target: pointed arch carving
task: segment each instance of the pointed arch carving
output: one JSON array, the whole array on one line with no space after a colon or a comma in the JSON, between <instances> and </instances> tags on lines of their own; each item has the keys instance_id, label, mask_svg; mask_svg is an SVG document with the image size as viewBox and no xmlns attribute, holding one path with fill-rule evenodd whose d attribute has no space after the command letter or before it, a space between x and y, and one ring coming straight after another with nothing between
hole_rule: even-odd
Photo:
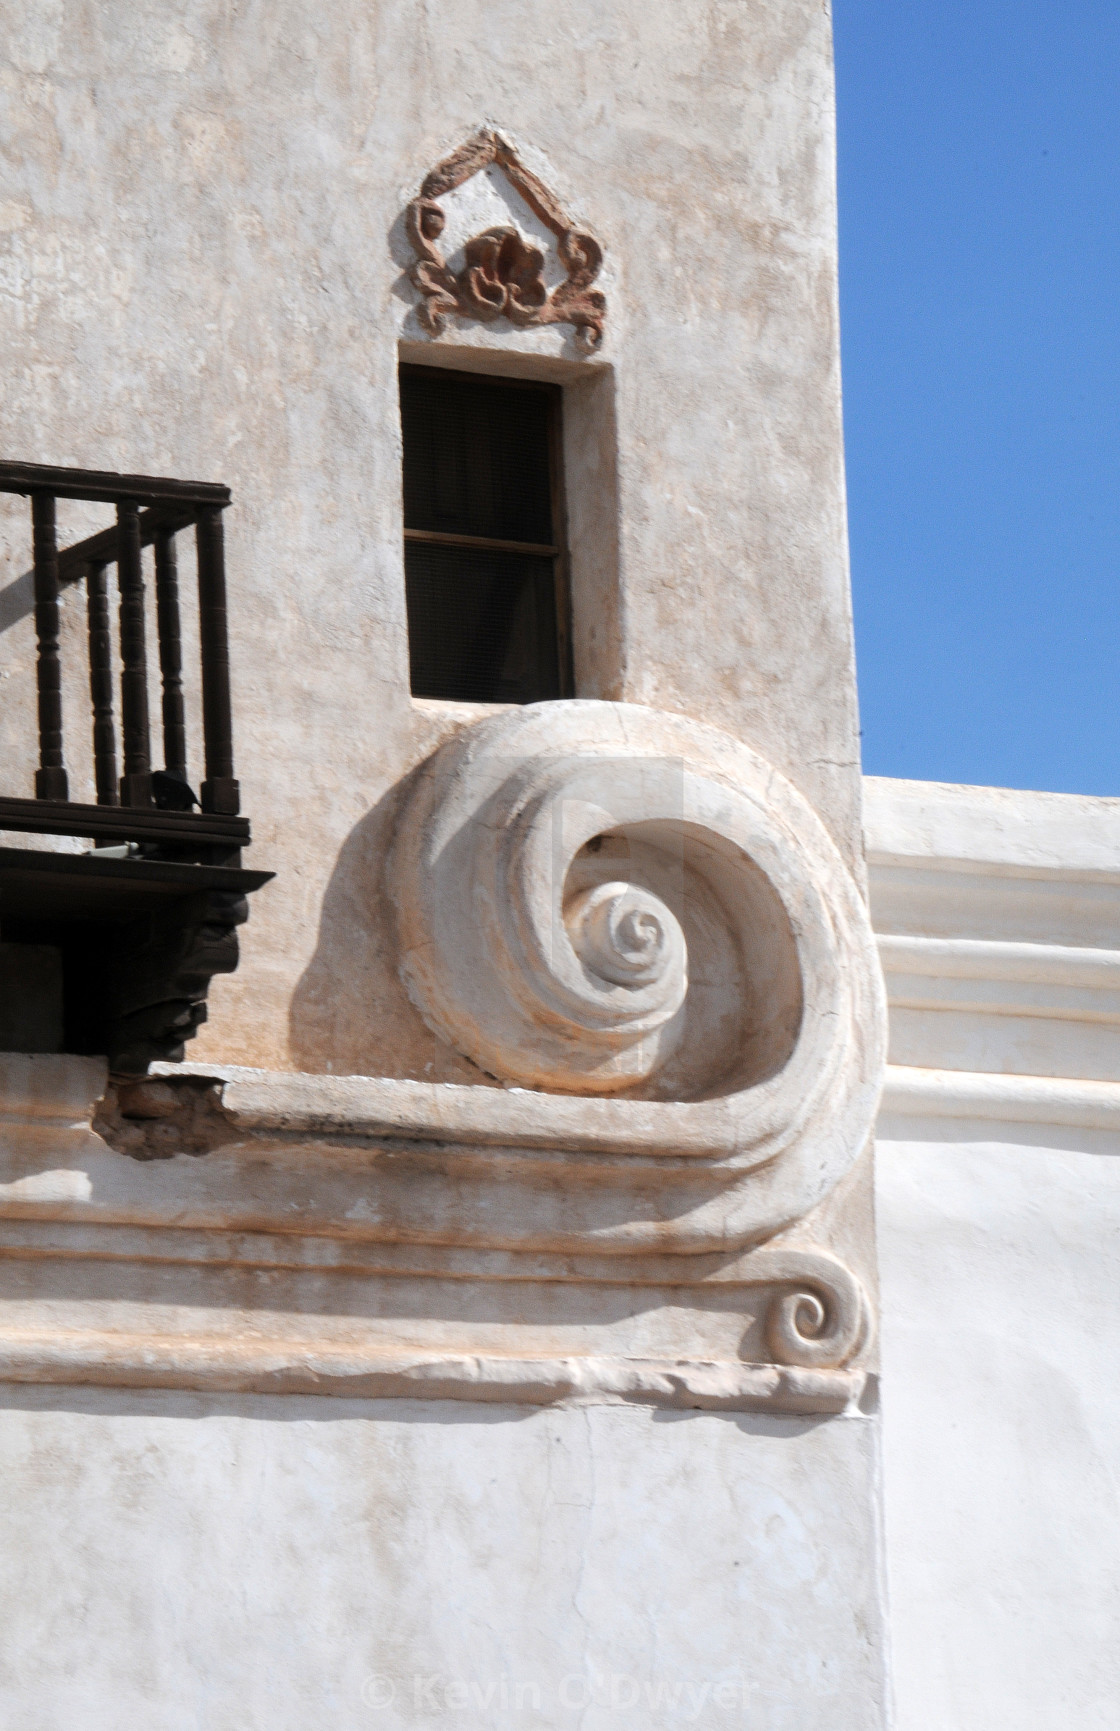
<instances>
[{"instance_id":1,"label":"pointed arch carving","mask_svg":"<svg viewBox=\"0 0 1120 1731\"><path fill-rule=\"evenodd\" d=\"M570 323L587 350L597 349L603 340L607 297L593 285L603 262L602 246L590 233L573 225L547 186L522 163L514 147L498 132L485 128L441 161L424 179L419 195L406 208L407 231L417 257L408 274L423 297L418 315L423 326L434 336L440 335L450 314L489 323L503 316L518 328ZM512 186L557 238L558 255L568 275L550 292L544 280L544 253L510 224L495 226L467 240L463 270L453 273L438 244L446 222L439 200L492 164L499 166Z\"/></svg>"}]
</instances>

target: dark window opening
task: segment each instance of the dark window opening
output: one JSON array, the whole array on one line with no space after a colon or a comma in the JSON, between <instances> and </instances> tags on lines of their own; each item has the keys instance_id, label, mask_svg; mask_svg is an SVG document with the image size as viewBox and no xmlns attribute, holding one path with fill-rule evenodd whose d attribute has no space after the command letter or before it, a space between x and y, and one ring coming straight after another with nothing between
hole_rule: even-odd
<instances>
[{"instance_id":1,"label":"dark window opening","mask_svg":"<svg viewBox=\"0 0 1120 1731\"><path fill-rule=\"evenodd\" d=\"M570 690L560 468L560 388L405 365L400 378L404 463L405 567L412 694L461 701L523 703L558 697Z\"/></svg>"}]
</instances>

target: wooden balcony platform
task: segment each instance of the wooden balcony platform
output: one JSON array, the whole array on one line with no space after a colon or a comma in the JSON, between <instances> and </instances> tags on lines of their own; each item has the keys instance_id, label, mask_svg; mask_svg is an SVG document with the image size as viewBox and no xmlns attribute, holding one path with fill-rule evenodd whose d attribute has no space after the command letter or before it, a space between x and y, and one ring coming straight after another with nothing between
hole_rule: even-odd
<instances>
[{"instance_id":1,"label":"wooden balcony platform","mask_svg":"<svg viewBox=\"0 0 1120 1731\"><path fill-rule=\"evenodd\" d=\"M0 939L8 939L12 927L31 923L51 926L128 921L184 898L212 891L243 898L272 879L274 873L220 866L149 859L108 857L100 850L82 854L68 854L0 846Z\"/></svg>"}]
</instances>

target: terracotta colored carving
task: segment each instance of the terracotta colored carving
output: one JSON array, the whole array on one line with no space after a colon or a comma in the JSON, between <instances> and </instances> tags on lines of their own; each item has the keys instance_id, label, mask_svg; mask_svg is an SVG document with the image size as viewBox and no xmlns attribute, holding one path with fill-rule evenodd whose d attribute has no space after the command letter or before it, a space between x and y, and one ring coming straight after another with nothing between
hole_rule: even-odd
<instances>
[{"instance_id":1,"label":"terracotta colored carving","mask_svg":"<svg viewBox=\"0 0 1120 1731\"><path fill-rule=\"evenodd\" d=\"M519 327L572 323L587 348L594 349L601 344L606 314L605 294L591 286L602 265L602 249L592 235L574 227L544 184L521 163L513 147L495 131L484 130L445 159L426 176L419 195L407 208L407 230L418 257L408 274L424 298L418 313L422 323L433 335L440 335L449 313L488 322L504 316ZM464 269L452 272L438 245L446 220L438 200L495 162L525 201L557 238L559 256L568 277L550 293L543 278L544 253L512 226L497 225L466 242Z\"/></svg>"}]
</instances>

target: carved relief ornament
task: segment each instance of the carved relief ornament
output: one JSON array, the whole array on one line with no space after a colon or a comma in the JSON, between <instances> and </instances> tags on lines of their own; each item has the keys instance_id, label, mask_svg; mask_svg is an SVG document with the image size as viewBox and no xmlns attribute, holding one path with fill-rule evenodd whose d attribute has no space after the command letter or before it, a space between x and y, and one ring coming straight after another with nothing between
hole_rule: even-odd
<instances>
[{"instance_id":1,"label":"carved relief ornament","mask_svg":"<svg viewBox=\"0 0 1120 1731\"><path fill-rule=\"evenodd\" d=\"M518 328L570 323L587 349L596 349L602 341L606 312L606 295L592 285L602 265L602 249L593 236L573 225L549 190L520 160L512 145L494 130L483 130L448 156L425 177L419 196L406 207L407 232L418 257L408 273L423 297L417 316L431 335L440 335L450 313L489 323L504 315ZM446 223L438 198L456 189L493 163L500 167L513 187L557 239L559 256L568 277L550 292L544 280L544 253L513 226L499 224L468 240L465 247L465 266L453 273L438 244Z\"/></svg>"},{"instance_id":2,"label":"carved relief ornament","mask_svg":"<svg viewBox=\"0 0 1120 1731\"><path fill-rule=\"evenodd\" d=\"M885 1065L886 1021L880 966L865 904L819 818L790 782L747 746L702 723L631 704L571 701L527 706L464 729L424 766L400 821L390 869L403 981L428 1026L504 1087L442 1088L439 1111L442 1133L497 1145L560 1150L573 1171L596 1155L598 1195L616 1189L615 1207L583 1231L573 1193L555 1221L553 1193L525 1194L517 1220L522 1241L555 1242L558 1227L569 1247L700 1252L756 1244L806 1215L850 1169L872 1132ZM419 1131L438 1121L420 1084L409 1084Z\"/></svg>"}]
</instances>

